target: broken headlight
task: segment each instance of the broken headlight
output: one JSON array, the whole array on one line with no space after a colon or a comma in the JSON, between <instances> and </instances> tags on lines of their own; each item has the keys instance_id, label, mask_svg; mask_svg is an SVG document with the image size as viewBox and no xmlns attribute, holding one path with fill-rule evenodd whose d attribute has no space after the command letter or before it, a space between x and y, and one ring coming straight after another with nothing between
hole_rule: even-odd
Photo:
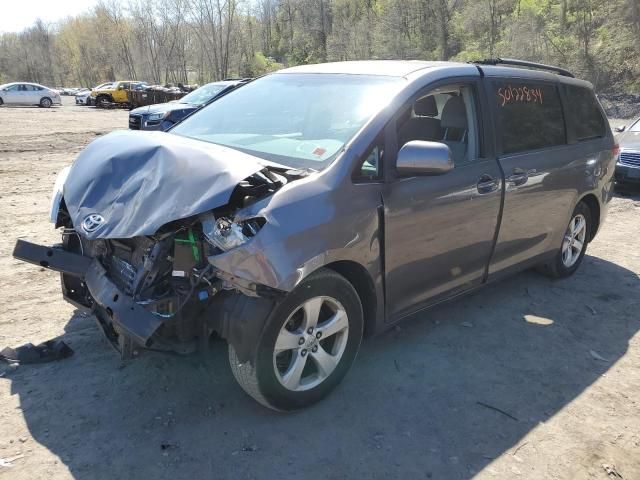
<instances>
[{"instance_id":1,"label":"broken headlight","mask_svg":"<svg viewBox=\"0 0 640 480\"><path fill-rule=\"evenodd\" d=\"M251 238L253 238L267 221L262 217L257 217L240 221L235 221L227 217L216 218L211 215L202 221L202 227L204 236L210 243L224 252L237 247L247 242Z\"/></svg>"}]
</instances>

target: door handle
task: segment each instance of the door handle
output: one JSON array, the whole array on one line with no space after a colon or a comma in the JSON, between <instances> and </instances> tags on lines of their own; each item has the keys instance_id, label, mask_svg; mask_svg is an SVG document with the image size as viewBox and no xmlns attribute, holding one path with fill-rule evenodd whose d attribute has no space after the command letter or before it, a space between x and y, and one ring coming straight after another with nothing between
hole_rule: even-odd
<instances>
[{"instance_id":1,"label":"door handle","mask_svg":"<svg viewBox=\"0 0 640 480\"><path fill-rule=\"evenodd\" d=\"M528 180L528 172L525 170L517 167L513 169L513 174L506 178L506 182L513 184L515 186L519 186L525 184Z\"/></svg>"},{"instance_id":2,"label":"door handle","mask_svg":"<svg viewBox=\"0 0 640 480\"><path fill-rule=\"evenodd\" d=\"M481 194L485 194L493 192L497 190L499 186L499 181L487 174L483 174L480 178L477 183L477 191Z\"/></svg>"}]
</instances>

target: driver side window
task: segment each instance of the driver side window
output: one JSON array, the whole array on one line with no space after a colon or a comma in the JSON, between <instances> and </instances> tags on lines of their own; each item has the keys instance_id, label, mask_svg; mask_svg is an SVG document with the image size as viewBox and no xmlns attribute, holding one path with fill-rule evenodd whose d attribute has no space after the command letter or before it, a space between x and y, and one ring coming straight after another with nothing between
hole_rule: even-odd
<instances>
[{"instance_id":1,"label":"driver side window","mask_svg":"<svg viewBox=\"0 0 640 480\"><path fill-rule=\"evenodd\" d=\"M474 93L472 87L465 85L453 85L435 89L420 97L405 108L396 121L397 129L398 148L411 141L427 141L443 143L447 145L451 152L455 165L463 165L473 161L478 157L477 126L475 110Z\"/></svg>"}]
</instances>

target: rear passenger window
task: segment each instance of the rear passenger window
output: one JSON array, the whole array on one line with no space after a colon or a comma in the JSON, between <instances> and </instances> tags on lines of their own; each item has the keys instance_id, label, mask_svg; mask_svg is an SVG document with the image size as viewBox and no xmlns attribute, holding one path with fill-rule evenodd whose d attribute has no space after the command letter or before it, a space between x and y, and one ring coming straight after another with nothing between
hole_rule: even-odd
<instances>
[{"instance_id":1,"label":"rear passenger window","mask_svg":"<svg viewBox=\"0 0 640 480\"><path fill-rule=\"evenodd\" d=\"M552 85L526 82L497 82L494 88L495 100L497 104L498 120L498 136L501 140L503 153L509 154L566 144L566 136L562 108L556 87Z\"/></svg>"},{"instance_id":2,"label":"rear passenger window","mask_svg":"<svg viewBox=\"0 0 640 480\"><path fill-rule=\"evenodd\" d=\"M566 85L567 104L569 105L568 116L575 136L578 141L604 137L606 133L605 121L598 105L597 100L593 91L587 88Z\"/></svg>"}]
</instances>

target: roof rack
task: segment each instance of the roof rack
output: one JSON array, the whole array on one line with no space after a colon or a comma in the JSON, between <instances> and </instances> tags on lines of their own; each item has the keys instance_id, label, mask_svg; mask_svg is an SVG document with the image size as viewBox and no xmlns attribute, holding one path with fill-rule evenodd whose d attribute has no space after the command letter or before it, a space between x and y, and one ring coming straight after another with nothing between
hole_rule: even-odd
<instances>
[{"instance_id":1,"label":"roof rack","mask_svg":"<svg viewBox=\"0 0 640 480\"><path fill-rule=\"evenodd\" d=\"M518 66L538 69L551 71L563 76L574 78L574 75L568 70L559 67L533 62L515 59L503 58L490 58L488 59L480 60L469 62L469 63L485 65L505 65Z\"/></svg>"}]
</instances>

